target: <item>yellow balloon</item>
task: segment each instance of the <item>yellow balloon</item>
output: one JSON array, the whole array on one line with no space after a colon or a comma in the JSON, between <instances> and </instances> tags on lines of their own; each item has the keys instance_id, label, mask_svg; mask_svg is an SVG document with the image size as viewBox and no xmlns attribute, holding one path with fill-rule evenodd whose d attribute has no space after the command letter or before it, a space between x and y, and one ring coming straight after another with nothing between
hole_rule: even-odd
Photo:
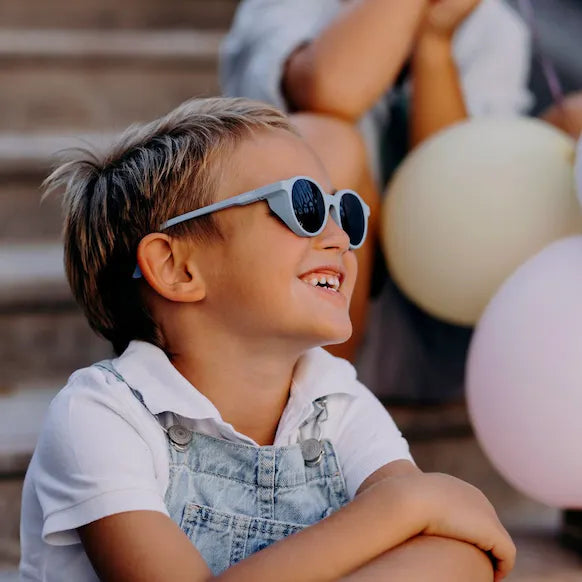
<instances>
[{"instance_id":1,"label":"yellow balloon","mask_svg":"<svg viewBox=\"0 0 582 582\"><path fill-rule=\"evenodd\" d=\"M456 324L471 325L477 322L486 305L506 278L521 264L553 241L582 231L582 214L576 198L573 166L576 144L568 135L541 121L529 118L483 118L466 121L439 133L411 152L393 177L383 209L382 240L388 266L395 281L409 298L432 315Z\"/></svg>"}]
</instances>

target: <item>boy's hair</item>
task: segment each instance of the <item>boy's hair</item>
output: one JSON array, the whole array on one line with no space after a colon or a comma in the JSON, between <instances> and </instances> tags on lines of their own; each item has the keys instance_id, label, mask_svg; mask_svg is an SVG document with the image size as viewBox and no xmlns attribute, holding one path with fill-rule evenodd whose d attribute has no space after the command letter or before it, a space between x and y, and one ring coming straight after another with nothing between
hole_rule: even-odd
<instances>
[{"instance_id":1,"label":"boy's hair","mask_svg":"<svg viewBox=\"0 0 582 582\"><path fill-rule=\"evenodd\" d=\"M209 204L214 200L217 184L230 150L254 131L267 128L278 128L297 133L286 116L278 110L265 104L245 99L209 98L189 100L167 115L150 123L131 126L110 150L100 155L86 149L69 150L67 160L48 177L44 184L46 194L63 186L65 264L68 281L92 328L112 343L116 353L121 353L132 339L141 339L164 349L164 340L140 293L140 280L132 278L136 263L136 252L140 240L149 233L157 231L162 223L172 217ZM191 237L197 241L222 237L211 215L174 226L166 232L176 237Z\"/></svg>"}]
</instances>

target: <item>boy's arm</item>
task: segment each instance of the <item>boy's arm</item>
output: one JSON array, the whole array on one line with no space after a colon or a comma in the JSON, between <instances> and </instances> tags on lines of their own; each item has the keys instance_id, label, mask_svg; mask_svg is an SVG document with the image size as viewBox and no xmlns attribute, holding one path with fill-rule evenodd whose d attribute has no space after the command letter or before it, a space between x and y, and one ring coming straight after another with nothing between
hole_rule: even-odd
<instances>
[{"instance_id":1,"label":"boy's arm","mask_svg":"<svg viewBox=\"0 0 582 582\"><path fill-rule=\"evenodd\" d=\"M292 106L297 109L314 111L334 115L351 120L356 120L367 111L392 84L409 54L420 22L427 4L427 0L351 0L339 14L313 41L298 49L289 57L283 79L284 90Z\"/></svg>"},{"instance_id":2,"label":"boy's arm","mask_svg":"<svg viewBox=\"0 0 582 582\"><path fill-rule=\"evenodd\" d=\"M420 535L387 552L347 577L343 578L342 582L374 582L381 580L397 579L401 582L414 582L427 578L427 564L430 564L431 582L464 582L469 579L473 582L492 582L494 574L490 558L481 550L473 545L453 539L426 535ZM423 473L418 467L409 461L399 460L387 464L376 471L365 480L358 490L358 495L377 483L392 476Z\"/></svg>"},{"instance_id":3,"label":"boy's arm","mask_svg":"<svg viewBox=\"0 0 582 582\"><path fill-rule=\"evenodd\" d=\"M369 479L352 502L326 519L252 556L217 578L222 581L262 580L259 572L271 572L278 568L278 581L335 580L353 573L351 580L377 580L383 578L365 577L367 568L376 573L390 574L390 579L415 580L427 578L427 561L440 554L435 564L443 568L437 580L451 582L471 578L474 582L492 579L492 565L483 552L490 552L496 562L496 580L501 580L513 567L515 551L512 541L499 523L493 509L477 489L452 477L436 474L424 474L406 460L382 468L377 475L378 480ZM409 577L393 577L398 568ZM403 569L405 564L409 565L408 571ZM413 577L413 573L425 575Z\"/></svg>"},{"instance_id":4,"label":"boy's arm","mask_svg":"<svg viewBox=\"0 0 582 582\"><path fill-rule=\"evenodd\" d=\"M408 493L400 484L387 482L378 483L376 488L370 487L355 500L328 518L255 554L223 573L217 580L243 582L272 581L275 572L279 582L331 581L350 573L376 557L419 533L425 525L423 517L408 506ZM88 557L102 582L160 582L170 579L174 582L201 582L213 579L200 554L170 518L160 513L148 511L133 511L103 518L77 529Z\"/></svg>"},{"instance_id":5,"label":"boy's arm","mask_svg":"<svg viewBox=\"0 0 582 582\"><path fill-rule=\"evenodd\" d=\"M499 523L494 511L476 489L453 478L437 474L431 475L412 472L384 478L364 489L353 501L324 520L253 555L217 577L219 581L256 582L272 580L275 571L279 582L332 581L354 572L381 555L422 533L464 540L494 554L498 559L498 574L506 574L513 565L514 549L510 539ZM104 518L79 529L80 538L97 573L104 582L160 582L171 578L175 582L201 582L212 579L199 554L169 517L154 512L139 511L124 513Z\"/></svg>"},{"instance_id":6,"label":"boy's arm","mask_svg":"<svg viewBox=\"0 0 582 582\"><path fill-rule=\"evenodd\" d=\"M426 524L424 517L409 506L409 494L399 483L384 481L362 493L358 498L328 518L255 554L215 578L221 581L251 582L272 581L275 572L278 582L332 581L350 573L376 557L419 533ZM214 579L198 551L168 516L153 511L133 511L110 516L93 522L78 529L80 539L95 570L102 582L160 582L170 579L174 582L203 582Z\"/></svg>"},{"instance_id":7,"label":"boy's arm","mask_svg":"<svg viewBox=\"0 0 582 582\"><path fill-rule=\"evenodd\" d=\"M423 535L412 539L379 557L347 577L341 578L342 582L379 582L395 580L399 582L415 582L427 580L431 582L492 582L494 578L493 566L486 554L474 546L455 540Z\"/></svg>"},{"instance_id":8,"label":"boy's arm","mask_svg":"<svg viewBox=\"0 0 582 582\"><path fill-rule=\"evenodd\" d=\"M174 582L204 582L212 578L211 572L200 554L175 523L168 516L158 512L141 510L120 513L103 518L78 528L79 537L95 571L102 582L160 582L170 580Z\"/></svg>"},{"instance_id":9,"label":"boy's arm","mask_svg":"<svg viewBox=\"0 0 582 582\"><path fill-rule=\"evenodd\" d=\"M404 459L390 462L381 467L364 480L358 489L356 495L359 495L377 483L387 478L397 476L418 474L419 475L423 473L416 465L409 461Z\"/></svg>"}]
</instances>

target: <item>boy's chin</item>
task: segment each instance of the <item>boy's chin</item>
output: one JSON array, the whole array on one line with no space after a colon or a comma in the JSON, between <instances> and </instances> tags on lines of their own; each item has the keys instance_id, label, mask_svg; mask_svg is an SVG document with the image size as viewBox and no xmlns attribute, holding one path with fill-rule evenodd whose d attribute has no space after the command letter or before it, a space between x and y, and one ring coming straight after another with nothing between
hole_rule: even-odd
<instances>
[{"instance_id":1,"label":"boy's chin","mask_svg":"<svg viewBox=\"0 0 582 582\"><path fill-rule=\"evenodd\" d=\"M318 344L322 347L341 344L347 341L352 335L352 331L353 331L351 323L349 325L339 329L330 330L321 340L322 341Z\"/></svg>"},{"instance_id":2,"label":"boy's chin","mask_svg":"<svg viewBox=\"0 0 582 582\"><path fill-rule=\"evenodd\" d=\"M344 319L338 318L334 320L326 319L313 320L309 321L305 327L301 325L301 332L298 328L294 328L296 333L295 338L299 343L301 350L309 349L317 347L323 347L341 344L345 342L351 337L353 328L349 316Z\"/></svg>"}]
</instances>

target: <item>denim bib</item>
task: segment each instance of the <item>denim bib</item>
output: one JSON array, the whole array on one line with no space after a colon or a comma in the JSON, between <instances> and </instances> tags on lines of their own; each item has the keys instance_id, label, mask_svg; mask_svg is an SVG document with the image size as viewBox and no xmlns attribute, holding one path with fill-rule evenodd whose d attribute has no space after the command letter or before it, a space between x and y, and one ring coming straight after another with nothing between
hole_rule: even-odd
<instances>
[{"instance_id":1,"label":"denim bib","mask_svg":"<svg viewBox=\"0 0 582 582\"><path fill-rule=\"evenodd\" d=\"M166 434L169 454L169 482L165 497L165 503L170 516L189 538L201 554L215 576L245 558L277 541L325 518L348 502L349 498L342 473L332 443L328 440L320 440L320 424L325 421L327 413L324 399L314 400L314 413L301 425L299 443L287 446L258 446L230 441L190 431L177 421L167 429L161 424ZM109 363L101 362L98 366L108 370L123 382L128 384ZM141 393L129 386L132 392L145 407Z\"/></svg>"}]
</instances>

